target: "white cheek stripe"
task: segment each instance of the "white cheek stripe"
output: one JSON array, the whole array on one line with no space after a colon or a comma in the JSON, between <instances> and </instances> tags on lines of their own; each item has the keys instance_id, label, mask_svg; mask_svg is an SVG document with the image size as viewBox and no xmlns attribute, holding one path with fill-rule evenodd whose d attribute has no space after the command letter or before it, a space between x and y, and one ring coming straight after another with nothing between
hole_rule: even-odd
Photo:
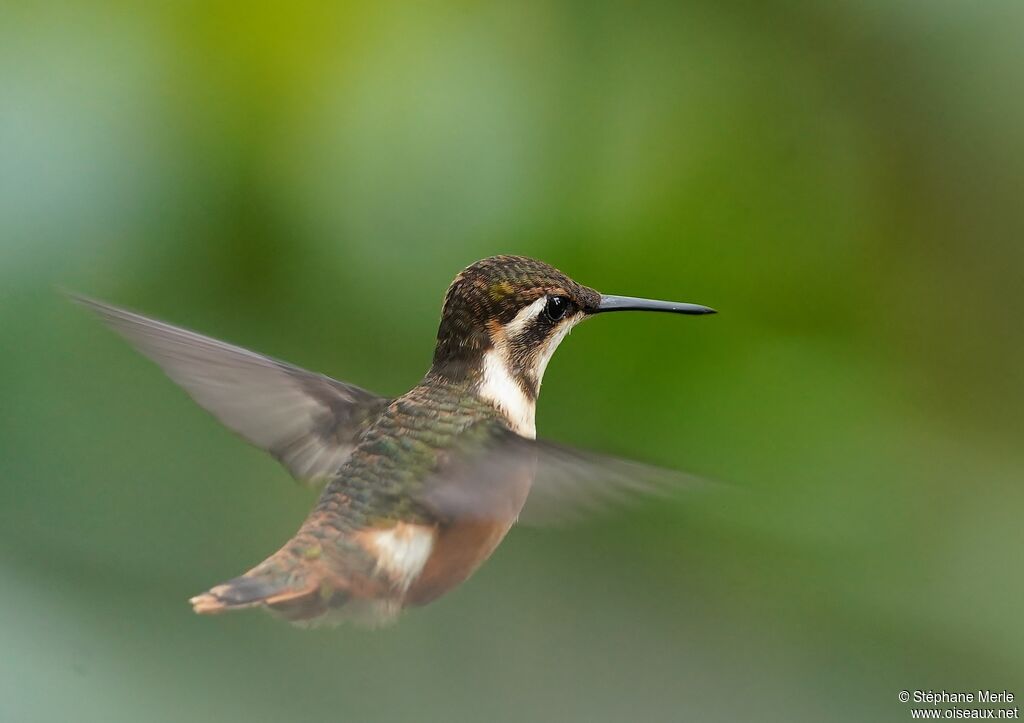
<instances>
[{"instance_id":1,"label":"white cheek stripe","mask_svg":"<svg viewBox=\"0 0 1024 723\"><path fill-rule=\"evenodd\" d=\"M583 315L578 313L573 317L567 318L556 332L549 340L547 345L539 355L535 372L535 376L537 381L538 391L547 366L553 354L561 342L571 331L574 326L582 320Z\"/></svg>"},{"instance_id":2,"label":"white cheek stripe","mask_svg":"<svg viewBox=\"0 0 1024 723\"><path fill-rule=\"evenodd\" d=\"M524 437L535 438L535 400L528 396L519 382L511 372L508 360L508 345L522 335L545 308L548 298L544 296L519 311L513 319L503 327L501 336L495 342L495 346L484 354L481 380L478 390L480 397L490 402L505 416L513 430ZM565 319L537 356L532 376L536 383L538 390L548 363L559 344L575 325L585 317L578 311L574 316Z\"/></svg>"},{"instance_id":3,"label":"white cheek stripe","mask_svg":"<svg viewBox=\"0 0 1024 723\"><path fill-rule=\"evenodd\" d=\"M543 310L547 302L547 296L542 296L531 304L521 309L511 321L504 326L505 336L510 339L515 338L522 334L526 329L530 322L534 320Z\"/></svg>"}]
</instances>

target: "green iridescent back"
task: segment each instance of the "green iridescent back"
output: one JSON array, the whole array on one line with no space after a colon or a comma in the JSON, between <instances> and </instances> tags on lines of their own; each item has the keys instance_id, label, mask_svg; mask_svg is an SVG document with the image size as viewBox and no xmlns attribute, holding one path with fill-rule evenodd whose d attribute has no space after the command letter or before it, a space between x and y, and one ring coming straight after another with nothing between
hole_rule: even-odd
<instances>
[{"instance_id":1,"label":"green iridescent back","mask_svg":"<svg viewBox=\"0 0 1024 723\"><path fill-rule=\"evenodd\" d=\"M419 385L390 404L360 439L351 456L325 490L314 511L329 512L340 517L339 522L353 531L366 526L382 526L395 521L436 523L418 501L417 495L427 477L435 471L447 454L470 445L484 445L489 437L504 434L508 427L495 408L472 394L468 383L456 384L429 382Z\"/></svg>"}]
</instances>

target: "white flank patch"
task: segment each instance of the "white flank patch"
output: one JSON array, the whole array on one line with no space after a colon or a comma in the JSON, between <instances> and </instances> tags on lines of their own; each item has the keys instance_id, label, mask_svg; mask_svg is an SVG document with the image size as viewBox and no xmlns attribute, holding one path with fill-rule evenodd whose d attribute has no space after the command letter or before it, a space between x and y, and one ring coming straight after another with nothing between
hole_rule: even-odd
<instances>
[{"instance_id":1,"label":"white flank patch","mask_svg":"<svg viewBox=\"0 0 1024 723\"><path fill-rule=\"evenodd\" d=\"M505 416L513 430L518 434L532 439L536 437L535 418L535 403L527 395L521 386L511 373L501 348L495 347L484 354L482 377L478 392L480 397L490 402Z\"/></svg>"},{"instance_id":2,"label":"white flank patch","mask_svg":"<svg viewBox=\"0 0 1024 723\"><path fill-rule=\"evenodd\" d=\"M395 584L404 592L421 573L432 551L435 536L433 528L423 526L400 523L394 527L372 533L370 537L377 556L377 567L388 575Z\"/></svg>"}]
</instances>

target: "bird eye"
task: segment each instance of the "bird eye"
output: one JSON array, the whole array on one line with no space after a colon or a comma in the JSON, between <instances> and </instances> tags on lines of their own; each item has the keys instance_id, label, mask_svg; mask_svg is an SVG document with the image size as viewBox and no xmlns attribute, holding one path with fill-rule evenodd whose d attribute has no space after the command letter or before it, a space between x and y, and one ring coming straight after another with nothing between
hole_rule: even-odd
<instances>
[{"instance_id":1,"label":"bird eye","mask_svg":"<svg viewBox=\"0 0 1024 723\"><path fill-rule=\"evenodd\" d=\"M564 317L570 306L569 300L563 296L552 296L547 300L544 311L548 319L552 321L557 321Z\"/></svg>"}]
</instances>

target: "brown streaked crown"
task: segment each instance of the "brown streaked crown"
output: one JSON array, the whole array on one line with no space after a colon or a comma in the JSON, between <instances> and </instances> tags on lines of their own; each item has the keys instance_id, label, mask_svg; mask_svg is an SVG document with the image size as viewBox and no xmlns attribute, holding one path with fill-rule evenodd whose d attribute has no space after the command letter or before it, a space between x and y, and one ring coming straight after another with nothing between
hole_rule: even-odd
<instances>
[{"instance_id":1,"label":"brown streaked crown","mask_svg":"<svg viewBox=\"0 0 1024 723\"><path fill-rule=\"evenodd\" d=\"M501 255L487 258L472 264L455 277L445 296L434 359L434 371L454 376L471 367L492 345L492 334L495 329L510 322L520 310L544 296L563 296L568 298L578 310L591 313L597 309L601 297L597 291L576 282L555 268L538 260L520 256Z\"/></svg>"}]
</instances>

